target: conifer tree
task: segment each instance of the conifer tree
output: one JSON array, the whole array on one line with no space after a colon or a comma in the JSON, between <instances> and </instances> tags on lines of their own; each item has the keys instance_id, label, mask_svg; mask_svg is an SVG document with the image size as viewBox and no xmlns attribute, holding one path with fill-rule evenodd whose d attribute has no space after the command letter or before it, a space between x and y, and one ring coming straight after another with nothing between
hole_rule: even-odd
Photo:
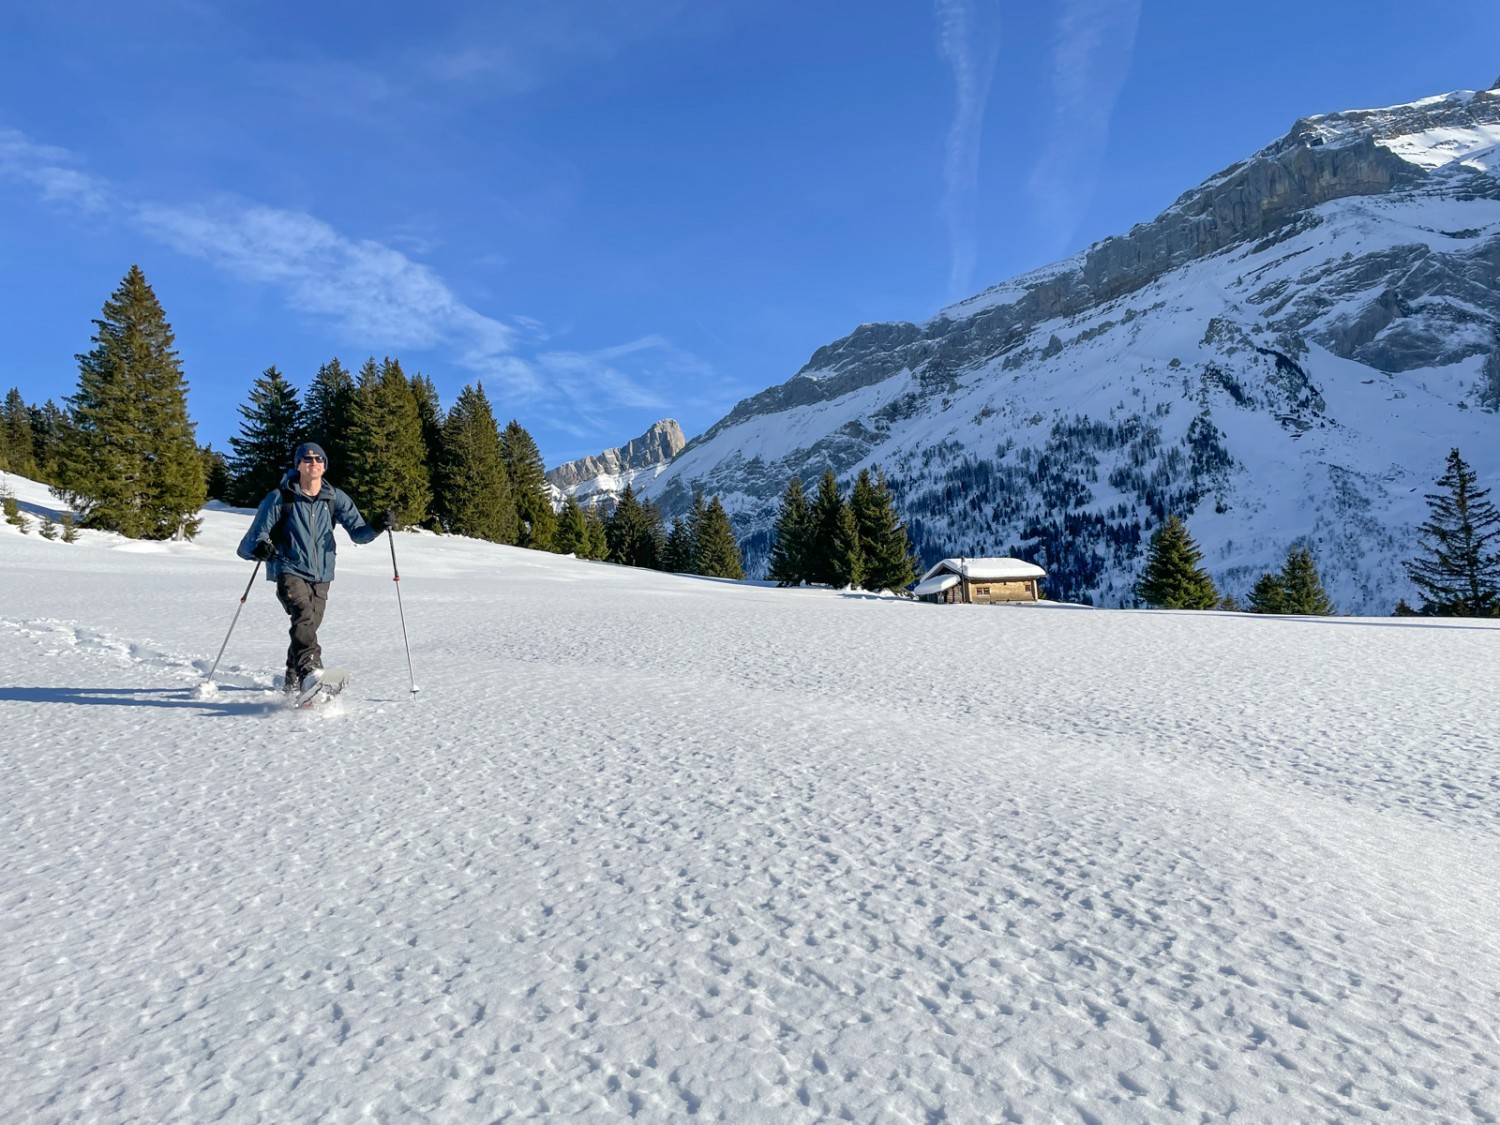
<instances>
[{"instance_id":1,"label":"conifer tree","mask_svg":"<svg viewBox=\"0 0 1500 1125\"><path fill-rule=\"evenodd\" d=\"M83 526L119 532L131 538L193 537L200 525L196 515L206 497L206 482L186 404L187 385L175 350L172 330L156 297L138 266L133 266L97 318L93 350L78 356L80 375L76 393L68 399L72 414L53 492L83 515Z\"/></svg>"},{"instance_id":2,"label":"conifer tree","mask_svg":"<svg viewBox=\"0 0 1500 1125\"><path fill-rule=\"evenodd\" d=\"M271 491L277 487L288 471L295 447L304 437L302 410L296 390L273 365L265 370L253 383L248 402L238 407L241 418L240 435L229 439L232 455L229 461L230 487L229 503L242 507L255 507Z\"/></svg>"},{"instance_id":3,"label":"conifer tree","mask_svg":"<svg viewBox=\"0 0 1500 1125\"><path fill-rule=\"evenodd\" d=\"M348 465L341 470L329 456L329 477L336 475L363 512L394 511L401 525L419 525L428 517L431 495L417 404L398 361L387 358L378 367L372 357L362 368L352 401L348 439Z\"/></svg>"},{"instance_id":4,"label":"conifer tree","mask_svg":"<svg viewBox=\"0 0 1500 1125\"><path fill-rule=\"evenodd\" d=\"M429 485L436 506L439 487L439 476L444 456L442 446L445 422L438 393L434 381L418 372L410 378L411 390L420 420L423 445L425 450L424 463L428 469ZM436 517L430 521L436 526Z\"/></svg>"},{"instance_id":5,"label":"conifer tree","mask_svg":"<svg viewBox=\"0 0 1500 1125\"><path fill-rule=\"evenodd\" d=\"M828 559L830 582L836 588L857 588L865 583L865 562L852 504L842 504L839 509L833 533Z\"/></svg>"},{"instance_id":6,"label":"conifer tree","mask_svg":"<svg viewBox=\"0 0 1500 1125\"><path fill-rule=\"evenodd\" d=\"M1476 617L1500 616L1500 513L1488 499L1489 489L1477 488L1477 475L1464 460L1456 447L1449 453L1444 474L1436 481L1440 491L1426 495L1430 516L1420 527L1419 558L1406 563L1409 576L1425 597L1420 611L1426 615Z\"/></svg>"},{"instance_id":7,"label":"conifer tree","mask_svg":"<svg viewBox=\"0 0 1500 1125\"><path fill-rule=\"evenodd\" d=\"M627 484L605 524L609 560L620 564L655 569L660 568L664 546L659 514L652 505L644 504L636 498L633 487Z\"/></svg>"},{"instance_id":8,"label":"conifer tree","mask_svg":"<svg viewBox=\"0 0 1500 1125\"><path fill-rule=\"evenodd\" d=\"M1260 614L1285 614L1286 595L1280 576L1272 573L1265 573L1257 580L1249 596L1249 612Z\"/></svg>"},{"instance_id":9,"label":"conifer tree","mask_svg":"<svg viewBox=\"0 0 1500 1125\"><path fill-rule=\"evenodd\" d=\"M19 388L12 388L7 394L0 411L0 468L24 477L39 479L39 468L31 419L31 410L24 401Z\"/></svg>"},{"instance_id":10,"label":"conifer tree","mask_svg":"<svg viewBox=\"0 0 1500 1125\"><path fill-rule=\"evenodd\" d=\"M692 531L696 549L696 572L705 576L741 580L745 577L742 558L730 520L717 495L695 519Z\"/></svg>"},{"instance_id":11,"label":"conifer tree","mask_svg":"<svg viewBox=\"0 0 1500 1125\"><path fill-rule=\"evenodd\" d=\"M605 560L609 554L609 547L605 523L595 506L586 511L586 532L584 542L584 552L579 555L592 560Z\"/></svg>"},{"instance_id":12,"label":"conifer tree","mask_svg":"<svg viewBox=\"0 0 1500 1125\"><path fill-rule=\"evenodd\" d=\"M558 517L553 547L556 553L573 555L579 558L587 558L588 519L576 498L572 493L566 495Z\"/></svg>"},{"instance_id":13,"label":"conifer tree","mask_svg":"<svg viewBox=\"0 0 1500 1125\"><path fill-rule=\"evenodd\" d=\"M1336 612L1322 584L1311 552L1305 547L1294 546L1289 551L1278 580L1283 594L1283 613L1298 615L1331 616Z\"/></svg>"},{"instance_id":14,"label":"conifer tree","mask_svg":"<svg viewBox=\"0 0 1500 1125\"><path fill-rule=\"evenodd\" d=\"M797 586L807 579L807 558L811 528L811 513L800 477L793 476L782 495L774 533L775 538L770 555L768 576L780 586Z\"/></svg>"},{"instance_id":15,"label":"conifer tree","mask_svg":"<svg viewBox=\"0 0 1500 1125\"><path fill-rule=\"evenodd\" d=\"M858 531L850 511L847 531L844 525L846 505L840 495L837 481L832 469L827 469L822 477L811 510L804 562L804 574L808 582L839 587L849 585L849 575L852 571L851 552L858 550Z\"/></svg>"},{"instance_id":16,"label":"conifer tree","mask_svg":"<svg viewBox=\"0 0 1500 1125\"><path fill-rule=\"evenodd\" d=\"M1146 566L1136 587L1136 593L1147 605L1171 609L1214 609L1219 599L1211 577L1198 565L1203 556L1180 519L1174 515L1153 536L1149 545Z\"/></svg>"},{"instance_id":17,"label":"conifer tree","mask_svg":"<svg viewBox=\"0 0 1500 1125\"><path fill-rule=\"evenodd\" d=\"M207 484L207 495L209 499L230 503L231 480L227 458L221 453L214 450L211 444L200 449L200 458L202 462ZM289 451L288 460L294 451Z\"/></svg>"},{"instance_id":18,"label":"conifer tree","mask_svg":"<svg viewBox=\"0 0 1500 1125\"><path fill-rule=\"evenodd\" d=\"M29 411L32 434L32 446L37 466L37 479L51 483L57 480L58 465L69 426L69 420L65 411L50 399L41 408L31 407Z\"/></svg>"},{"instance_id":19,"label":"conifer tree","mask_svg":"<svg viewBox=\"0 0 1500 1125\"><path fill-rule=\"evenodd\" d=\"M519 523L517 545L538 550L552 550L557 517L552 505L542 457L532 437L515 419L505 427L501 437L502 458L508 472Z\"/></svg>"},{"instance_id":20,"label":"conifer tree","mask_svg":"<svg viewBox=\"0 0 1500 1125\"><path fill-rule=\"evenodd\" d=\"M348 438L355 385L354 379L338 359L334 358L319 368L304 394L305 406L304 427L307 440L317 443L323 448L340 479L345 479L349 458Z\"/></svg>"},{"instance_id":21,"label":"conifer tree","mask_svg":"<svg viewBox=\"0 0 1500 1125\"><path fill-rule=\"evenodd\" d=\"M850 505L854 514L864 565L863 588L874 591L887 590L900 591L916 580L916 561L906 529L895 512L894 498L882 473L872 479L870 470L862 469L851 491Z\"/></svg>"},{"instance_id":22,"label":"conifer tree","mask_svg":"<svg viewBox=\"0 0 1500 1125\"><path fill-rule=\"evenodd\" d=\"M681 514L673 518L672 525L667 537L662 560L662 569L670 573L683 574L699 574L697 544L688 519Z\"/></svg>"},{"instance_id":23,"label":"conifer tree","mask_svg":"<svg viewBox=\"0 0 1500 1125\"><path fill-rule=\"evenodd\" d=\"M445 527L453 533L505 544L515 543L519 526L509 480L501 452L499 431L489 402L481 384L463 388L447 417L439 443L441 452L437 475L436 506Z\"/></svg>"}]
</instances>

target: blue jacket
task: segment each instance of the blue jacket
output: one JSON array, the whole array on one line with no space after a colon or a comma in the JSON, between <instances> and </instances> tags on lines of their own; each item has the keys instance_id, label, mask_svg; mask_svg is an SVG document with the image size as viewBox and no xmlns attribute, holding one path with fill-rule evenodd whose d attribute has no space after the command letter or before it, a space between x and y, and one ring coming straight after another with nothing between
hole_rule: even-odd
<instances>
[{"instance_id":1,"label":"blue jacket","mask_svg":"<svg viewBox=\"0 0 1500 1125\"><path fill-rule=\"evenodd\" d=\"M357 508L347 495L325 481L316 498L302 493L297 472L293 471L283 480L281 487L268 494L260 504L250 527L237 548L238 556L249 561L256 544L264 539L275 542L276 553L267 564L266 578L273 581L285 573L313 582L331 582L334 577L336 548L333 523L342 525L356 544L370 543L380 533L364 521ZM281 535L275 535L284 502L288 510Z\"/></svg>"}]
</instances>

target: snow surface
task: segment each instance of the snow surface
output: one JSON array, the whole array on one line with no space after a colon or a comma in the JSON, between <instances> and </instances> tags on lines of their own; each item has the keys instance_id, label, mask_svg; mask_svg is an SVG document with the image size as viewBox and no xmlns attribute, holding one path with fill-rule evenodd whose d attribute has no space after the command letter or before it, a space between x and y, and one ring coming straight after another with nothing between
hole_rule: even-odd
<instances>
[{"instance_id":1,"label":"snow surface","mask_svg":"<svg viewBox=\"0 0 1500 1125\"><path fill-rule=\"evenodd\" d=\"M251 571L231 554L249 513L210 510L197 543L137 544L94 533L71 545L0 529L0 1121L513 1121L533 1119L964 1121L1495 1121L1500 1107L1500 724L1494 705L1500 630L1494 623L948 606L669 576L423 534L395 537L420 696L412 702L386 542L342 550L323 638L329 659L354 668L351 690L322 712L294 712L270 689L284 653L284 618L263 581L250 590L213 692L199 691ZM32 515L52 503L39 485L9 480Z\"/></svg>"}]
</instances>

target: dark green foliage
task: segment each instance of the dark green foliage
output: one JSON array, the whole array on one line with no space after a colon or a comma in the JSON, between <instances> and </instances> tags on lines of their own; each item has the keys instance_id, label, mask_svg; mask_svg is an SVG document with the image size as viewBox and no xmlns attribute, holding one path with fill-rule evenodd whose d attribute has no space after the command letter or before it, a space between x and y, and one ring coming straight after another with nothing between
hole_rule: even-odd
<instances>
[{"instance_id":1,"label":"dark green foliage","mask_svg":"<svg viewBox=\"0 0 1500 1125\"><path fill-rule=\"evenodd\" d=\"M830 470L825 471L811 508L804 566L804 576L808 582L829 585L839 588L859 584L863 577L864 562L860 547L858 529L852 508L841 499L835 474Z\"/></svg>"},{"instance_id":2,"label":"dark green foliage","mask_svg":"<svg viewBox=\"0 0 1500 1125\"><path fill-rule=\"evenodd\" d=\"M570 554L580 558L587 558L588 518L575 497L570 494L565 497L562 509L558 514L557 527L554 537L553 548L559 554Z\"/></svg>"},{"instance_id":3,"label":"dark green foliage","mask_svg":"<svg viewBox=\"0 0 1500 1125\"><path fill-rule=\"evenodd\" d=\"M82 515L84 526L118 532L132 538L161 539L177 536L192 537L200 526L196 514L206 498L206 481L186 403L187 388L174 347L173 333L156 298L139 267L133 266L97 319L93 350L78 356L80 375L76 393L70 397L71 424L65 432L54 492Z\"/></svg>"},{"instance_id":4,"label":"dark green foliage","mask_svg":"<svg viewBox=\"0 0 1500 1125\"><path fill-rule=\"evenodd\" d=\"M442 431L436 503L443 525L452 533L509 545L517 540L518 524L509 478L501 452L500 437L491 407L481 385L463 388L448 415Z\"/></svg>"},{"instance_id":5,"label":"dark green foliage","mask_svg":"<svg viewBox=\"0 0 1500 1125\"><path fill-rule=\"evenodd\" d=\"M26 404L18 388L12 388L7 394L3 405L0 409L0 469L31 479L39 479L39 466L36 454L30 408Z\"/></svg>"},{"instance_id":6,"label":"dark green foliage","mask_svg":"<svg viewBox=\"0 0 1500 1125\"><path fill-rule=\"evenodd\" d=\"M58 527L48 515L42 515L40 522L40 526L39 530L42 537L50 541L56 540L58 536Z\"/></svg>"},{"instance_id":7,"label":"dark green foliage","mask_svg":"<svg viewBox=\"0 0 1500 1125\"><path fill-rule=\"evenodd\" d=\"M697 544L687 518L681 515L674 518L665 543L661 568L668 572L682 574L698 574Z\"/></svg>"},{"instance_id":8,"label":"dark green foliage","mask_svg":"<svg viewBox=\"0 0 1500 1125\"><path fill-rule=\"evenodd\" d=\"M533 438L515 419L505 427L501 437L501 452L509 477L519 524L517 545L539 550L552 550L556 526L556 514L552 506L543 460Z\"/></svg>"},{"instance_id":9,"label":"dark green foliage","mask_svg":"<svg viewBox=\"0 0 1500 1125\"><path fill-rule=\"evenodd\" d=\"M58 465L63 453L63 445L70 426L66 412L50 399L42 407L28 407L32 437L32 446L37 467L36 479L53 484L57 479Z\"/></svg>"},{"instance_id":10,"label":"dark green foliage","mask_svg":"<svg viewBox=\"0 0 1500 1125\"><path fill-rule=\"evenodd\" d=\"M297 444L304 439L303 414L296 388L285 379L275 366L270 366L252 384L248 402L238 407L241 418L240 435L229 439L232 454L227 464L230 480L228 501L235 506L254 507L271 491L276 488L292 466L292 458Z\"/></svg>"},{"instance_id":11,"label":"dark green foliage","mask_svg":"<svg viewBox=\"0 0 1500 1125\"><path fill-rule=\"evenodd\" d=\"M608 540L605 522L596 509L591 507L586 513L586 532L583 552L579 552L580 557L596 560L608 559L609 551Z\"/></svg>"},{"instance_id":12,"label":"dark green foliage","mask_svg":"<svg viewBox=\"0 0 1500 1125\"><path fill-rule=\"evenodd\" d=\"M1279 578L1284 597L1282 613L1296 615L1331 616L1336 612L1322 584L1311 552L1306 547L1293 547L1289 551Z\"/></svg>"},{"instance_id":13,"label":"dark green foliage","mask_svg":"<svg viewBox=\"0 0 1500 1125\"><path fill-rule=\"evenodd\" d=\"M426 451L416 399L398 361L387 358L378 367L372 358L362 367L351 405L346 467L340 469L330 453L329 478L335 477L364 513L393 510L402 526L419 525L426 520L432 498L426 463Z\"/></svg>"},{"instance_id":14,"label":"dark green foliage","mask_svg":"<svg viewBox=\"0 0 1500 1125\"><path fill-rule=\"evenodd\" d=\"M858 476L851 491L850 504L857 528L863 564L862 584L865 589L901 591L917 579L916 562L906 530L895 511L894 499L883 474L878 474L872 479L870 470L864 468Z\"/></svg>"},{"instance_id":15,"label":"dark green foliage","mask_svg":"<svg viewBox=\"0 0 1500 1125\"><path fill-rule=\"evenodd\" d=\"M1137 595L1150 606L1171 609L1214 609L1220 599L1211 578L1198 564L1203 556L1180 519L1173 514L1151 539L1145 568L1136 588Z\"/></svg>"},{"instance_id":16,"label":"dark green foliage","mask_svg":"<svg viewBox=\"0 0 1500 1125\"><path fill-rule=\"evenodd\" d=\"M793 477L788 483L782 496L774 533L775 539L770 555L768 576L782 586L797 586L807 579L807 559L811 530L811 512L800 477Z\"/></svg>"},{"instance_id":17,"label":"dark green foliage","mask_svg":"<svg viewBox=\"0 0 1500 1125\"><path fill-rule=\"evenodd\" d=\"M742 559L732 526L719 498L715 497L700 513L695 512L690 528L696 551L696 572L705 576L741 580L745 577Z\"/></svg>"},{"instance_id":18,"label":"dark green foliage","mask_svg":"<svg viewBox=\"0 0 1500 1125\"><path fill-rule=\"evenodd\" d=\"M1477 488L1477 476L1454 447L1448 455L1445 472L1436 482L1440 491L1426 495L1430 517L1420 526L1419 557L1407 563L1408 575L1424 596L1423 615L1483 617L1500 616L1500 513L1488 499L1489 489Z\"/></svg>"},{"instance_id":19,"label":"dark green foliage","mask_svg":"<svg viewBox=\"0 0 1500 1125\"><path fill-rule=\"evenodd\" d=\"M1280 614L1286 612L1285 605L1286 601L1285 592L1281 579L1277 574L1265 573L1257 580L1250 594L1248 603L1250 612L1260 614Z\"/></svg>"},{"instance_id":20,"label":"dark green foliage","mask_svg":"<svg viewBox=\"0 0 1500 1125\"><path fill-rule=\"evenodd\" d=\"M17 500L7 492L2 492L0 496L0 509L3 513L6 522L20 529L23 533L28 531L28 525L25 517L21 514Z\"/></svg>"},{"instance_id":21,"label":"dark green foliage","mask_svg":"<svg viewBox=\"0 0 1500 1125\"><path fill-rule=\"evenodd\" d=\"M226 457L215 450L209 445L199 450L207 484L207 495L209 499L228 502L232 483Z\"/></svg>"},{"instance_id":22,"label":"dark green foliage","mask_svg":"<svg viewBox=\"0 0 1500 1125\"><path fill-rule=\"evenodd\" d=\"M320 368L305 392L304 427L306 439L318 443L328 456L330 471L342 479L347 479L348 440L355 387L354 379L335 357Z\"/></svg>"},{"instance_id":23,"label":"dark green foliage","mask_svg":"<svg viewBox=\"0 0 1500 1125\"><path fill-rule=\"evenodd\" d=\"M632 486L627 485L605 523L609 560L620 564L655 569L660 568L665 548L665 539L660 511L648 502L643 503L636 498Z\"/></svg>"},{"instance_id":24,"label":"dark green foliage","mask_svg":"<svg viewBox=\"0 0 1500 1125\"><path fill-rule=\"evenodd\" d=\"M1393 611L1392 616L1399 617L1411 617L1420 616L1419 612L1415 609L1402 597L1398 602Z\"/></svg>"},{"instance_id":25,"label":"dark green foliage","mask_svg":"<svg viewBox=\"0 0 1500 1125\"><path fill-rule=\"evenodd\" d=\"M444 455L442 450L445 421L436 387L432 380L418 372L410 378L411 391L417 407L425 453L424 462L428 469L429 483L435 506L440 484L440 474ZM439 526L435 515L428 520L430 526Z\"/></svg>"}]
</instances>

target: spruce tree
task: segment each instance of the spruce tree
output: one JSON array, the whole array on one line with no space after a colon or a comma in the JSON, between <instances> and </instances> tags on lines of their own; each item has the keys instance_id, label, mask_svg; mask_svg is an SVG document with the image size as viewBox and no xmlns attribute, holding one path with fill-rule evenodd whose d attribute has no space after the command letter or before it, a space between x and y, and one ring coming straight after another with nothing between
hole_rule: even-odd
<instances>
[{"instance_id":1,"label":"spruce tree","mask_svg":"<svg viewBox=\"0 0 1500 1125\"><path fill-rule=\"evenodd\" d=\"M1422 614L1442 616L1488 617L1500 615L1500 513L1488 499L1489 489L1477 488L1477 477L1455 447L1448 456L1444 474L1436 481L1440 491L1426 495L1430 516L1420 527L1419 558L1406 563L1409 576L1424 595Z\"/></svg>"},{"instance_id":2,"label":"spruce tree","mask_svg":"<svg viewBox=\"0 0 1500 1125\"><path fill-rule=\"evenodd\" d=\"M604 520L595 507L591 506L586 513L586 532L584 542L584 552L579 556L594 560L603 560L609 557L608 537Z\"/></svg>"},{"instance_id":3,"label":"spruce tree","mask_svg":"<svg viewBox=\"0 0 1500 1125\"><path fill-rule=\"evenodd\" d=\"M1311 552L1305 547L1293 547L1289 551L1278 580L1283 594L1283 613L1298 615L1331 616L1336 612L1322 584Z\"/></svg>"},{"instance_id":4,"label":"spruce tree","mask_svg":"<svg viewBox=\"0 0 1500 1125\"><path fill-rule=\"evenodd\" d=\"M624 565L659 569L664 548L660 514L652 505L643 503L637 499L632 486L627 484L605 524L609 560Z\"/></svg>"},{"instance_id":5,"label":"spruce tree","mask_svg":"<svg viewBox=\"0 0 1500 1125\"><path fill-rule=\"evenodd\" d=\"M663 554L662 567L667 572L679 574L694 574L701 573L698 569L698 546L689 521L685 516L679 515L673 518L671 529L668 534Z\"/></svg>"},{"instance_id":6,"label":"spruce tree","mask_svg":"<svg viewBox=\"0 0 1500 1125\"><path fill-rule=\"evenodd\" d=\"M435 509L440 485L440 472L444 457L442 448L445 420L436 386L428 376L417 373L410 377L411 392L415 401L420 422L423 445L425 450L424 461L428 471L429 485ZM435 516L428 521L436 527L437 521Z\"/></svg>"},{"instance_id":7,"label":"spruce tree","mask_svg":"<svg viewBox=\"0 0 1500 1125\"><path fill-rule=\"evenodd\" d=\"M552 550L557 517L553 509L542 457L532 437L515 419L505 427L501 437L502 458L508 472L519 523L517 545L538 550Z\"/></svg>"},{"instance_id":8,"label":"spruce tree","mask_svg":"<svg viewBox=\"0 0 1500 1125\"><path fill-rule=\"evenodd\" d=\"M829 548L828 563L831 584L837 588L857 588L865 583L865 562L854 512L851 504L842 504L839 509Z\"/></svg>"},{"instance_id":9,"label":"spruce tree","mask_svg":"<svg viewBox=\"0 0 1500 1125\"><path fill-rule=\"evenodd\" d=\"M25 402L18 387L12 388L7 394L3 405L0 409L0 454L3 458L0 467L15 474L35 480L40 478L32 424L32 411Z\"/></svg>"},{"instance_id":10,"label":"spruce tree","mask_svg":"<svg viewBox=\"0 0 1500 1125\"><path fill-rule=\"evenodd\" d=\"M587 558L588 524L587 517L574 495L568 494L559 513L553 546L556 553L573 555L579 558Z\"/></svg>"},{"instance_id":11,"label":"spruce tree","mask_svg":"<svg viewBox=\"0 0 1500 1125\"><path fill-rule=\"evenodd\" d=\"M1286 596L1281 577L1272 573L1265 573L1256 582L1249 596L1249 612L1260 614L1281 614L1286 612Z\"/></svg>"},{"instance_id":12,"label":"spruce tree","mask_svg":"<svg viewBox=\"0 0 1500 1125\"><path fill-rule=\"evenodd\" d=\"M804 560L804 574L808 583L843 586L848 584L850 546L843 535L843 525L846 506L840 495L837 481L832 469L827 469L824 474L812 504ZM853 524L851 511L849 525L854 528L852 545L858 546L857 527Z\"/></svg>"},{"instance_id":13,"label":"spruce tree","mask_svg":"<svg viewBox=\"0 0 1500 1125\"><path fill-rule=\"evenodd\" d=\"M770 555L768 576L780 586L797 586L807 579L807 558L811 528L811 513L800 477L793 476L782 495L774 533L774 541Z\"/></svg>"},{"instance_id":14,"label":"spruce tree","mask_svg":"<svg viewBox=\"0 0 1500 1125\"><path fill-rule=\"evenodd\" d=\"M874 591L889 590L901 592L916 579L916 561L906 529L895 512L894 498L882 473L872 479L869 469L860 472L851 492L850 504L855 518L864 565L863 588Z\"/></svg>"},{"instance_id":15,"label":"spruce tree","mask_svg":"<svg viewBox=\"0 0 1500 1125\"><path fill-rule=\"evenodd\" d=\"M37 466L37 480L56 483L59 462L63 454L64 443L70 424L66 412L50 399L41 408L33 407L29 409L33 441L32 446Z\"/></svg>"},{"instance_id":16,"label":"spruce tree","mask_svg":"<svg viewBox=\"0 0 1500 1125\"><path fill-rule=\"evenodd\" d=\"M697 549L697 573L710 577L743 580L745 576L742 558L732 525L717 495L696 519L693 534Z\"/></svg>"},{"instance_id":17,"label":"spruce tree","mask_svg":"<svg viewBox=\"0 0 1500 1125\"><path fill-rule=\"evenodd\" d=\"M285 379L275 366L270 366L253 382L248 401L237 408L241 416L240 436L229 438L232 453L228 465L230 477L229 502L235 506L255 508L270 491L277 487L288 471L295 448L304 437L302 410L296 388Z\"/></svg>"},{"instance_id":18,"label":"spruce tree","mask_svg":"<svg viewBox=\"0 0 1500 1125\"><path fill-rule=\"evenodd\" d=\"M439 444L441 451L437 474L436 507L446 528L453 533L504 544L516 542L518 527L515 506L500 446L500 437L490 404L481 384L464 387L448 414Z\"/></svg>"},{"instance_id":19,"label":"spruce tree","mask_svg":"<svg viewBox=\"0 0 1500 1125\"><path fill-rule=\"evenodd\" d=\"M76 393L68 399L72 414L58 464L56 494L81 514L84 527L120 532L130 538L192 537L200 526L196 514L206 499L206 482L186 404L187 385L175 350L172 330L156 297L138 266L133 266L97 318L93 349L78 356L80 375Z\"/></svg>"},{"instance_id":20,"label":"spruce tree","mask_svg":"<svg viewBox=\"0 0 1500 1125\"><path fill-rule=\"evenodd\" d=\"M1214 609L1219 599L1211 577L1198 565L1203 556L1180 519L1174 515L1153 536L1149 545L1146 566L1136 588L1137 595L1150 606L1170 609Z\"/></svg>"},{"instance_id":21,"label":"spruce tree","mask_svg":"<svg viewBox=\"0 0 1500 1125\"><path fill-rule=\"evenodd\" d=\"M228 503L232 485L227 458L221 453L214 450L211 444L200 449L200 458L202 462L207 484L207 495L209 499ZM289 458L294 451L288 451Z\"/></svg>"},{"instance_id":22,"label":"spruce tree","mask_svg":"<svg viewBox=\"0 0 1500 1125\"><path fill-rule=\"evenodd\" d=\"M391 509L402 525L419 525L428 517L431 495L416 399L398 361L387 358L378 367L372 357L362 368L353 398L348 435L348 464L340 469L330 454L328 471L352 497L364 513L376 513Z\"/></svg>"},{"instance_id":23,"label":"spruce tree","mask_svg":"<svg viewBox=\"0 0 1500 1125\"><path fill-rule=\"evenodd\" d=\"M354 379L338 359L334 358L319 368L305 393L304 427L307 440L317 443L325 450L330 466L338 466L337 471L344 480L349 460L348 438L355 385Z\"/></svg>"}]
</instances>

